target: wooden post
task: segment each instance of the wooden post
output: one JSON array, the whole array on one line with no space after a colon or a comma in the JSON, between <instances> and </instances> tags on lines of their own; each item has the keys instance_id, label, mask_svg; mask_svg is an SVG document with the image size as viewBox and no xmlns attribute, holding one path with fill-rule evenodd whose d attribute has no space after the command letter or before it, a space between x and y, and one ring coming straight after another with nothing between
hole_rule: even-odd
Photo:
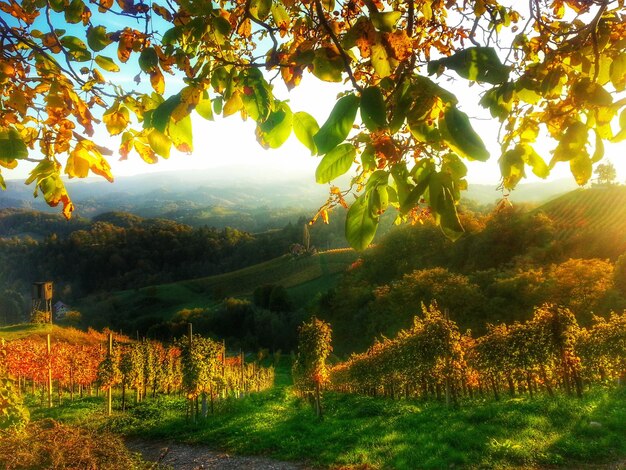
<instances>
[{"instance_id":1,"label":"wooden post","mask_svg":"<svg viewBox=\"0 0 626 470\"><path fill-rule=\"evenodd\" d=\"M50 334L47 334L47 343L48 365L47 391L48 407L51 408L52 406L52 378L51 355L51 341Z\"/></svg>"},{"instance_id":2,"label":"wooden post","mask_svg":"<svg viewBox=\"0 0 626 470\"><path fill-rule=\"evenodd\" d=\"M241 377L241 392L242 396L245 396L245 371L244 359L245 361L243 350L240 349L240 357Z\"/></svg>"},{"instance_id":3,"label":"wooden post","mask_svg":"<svg viewBox=\"0 0 626 470\"><path fill-rule=\"evenodd\" d=\"M197 408L193 405L197 405L197 401L192 397L190 400L190 415L193 422L195 422L197 414ZM193 330L192 323L188 323L188 340L189 352L191 355L193 343Z\"/></svg>"},{"instance_id":4,"label":"wooden post","mask_svg":"<svg viewBox=\"0 0 626 470\"><path fill-rule=\"evenodd\" d=\"M112 384L107 389L107 415L111 417L112 411ZM112 361L113 355L113 340L112 333L109 333L108 338L108 357L110 361Z\"/></svg>"}]
</instances>

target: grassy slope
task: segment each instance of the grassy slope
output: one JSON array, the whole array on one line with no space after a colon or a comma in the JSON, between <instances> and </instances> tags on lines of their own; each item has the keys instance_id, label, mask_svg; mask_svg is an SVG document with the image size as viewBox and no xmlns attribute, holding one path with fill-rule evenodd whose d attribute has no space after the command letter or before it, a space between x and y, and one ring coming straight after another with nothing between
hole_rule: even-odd
<instances>
[{"instance_id":1,"label":"grassy slope","mask_svg":"<svg viewBox=\"0 0 626 470\"><path fill-rule=\"evenodd\" d=\"M572 257L578 255L576 248L579 244L581 253L586 252L587 256L610 257L615 253L619 255L626 250L626 186L598 186L587 189L580 189L566 194L543 205L538 209L548 214L554 223L558 240L572 245Z\"/></svg>"},{"instance_id":2,"label":"grassy slope","mask_svg":"<svg viewBox=\"0 0 626 470\"><path fill-rule=\"evenodd\" d=\"M138 318L145 315L158 316L167 319L182 308L211 307L224 297L246 297L252 294L255 288L264 284L280 284L286 287L298 305L304 305L318 293L327 289L333 285L338 277L357 257L357 253L350 249L328 251L307 257L295 258L285 256L233 272L215 276L130 290L119 291L103 295L95 295L83 299L74 307L82 313L87 324L102 327L106 326L111 316L119 312L132 318Z\"/></svg>"},{"instance_id":3,"label":"grassy slope","mask_svg":"<svg viewBox=\"0 0 626 470\"><path fill-rule=\"evenodd\" d=\"M293 395L287 374L284 370L275 389L243 399L221 402L214 416L196 424L185 421L185 399L161 397L154 401L149 400L107 420L103 413L103 398L90 398L50 410L43 408L32 410L36 419L46 416L85 426L111 430L144 439L172 439L243 454L262 454L281 459L307 462L324 467L409 469L448 468L531 468L563 465L567 468L580 468L588 464L613 463L611 466L591 468L621 468L613 464L626 458L626 389L594 389L581 400L564 397L523 398L466 402L458 410L439 403L361 397L328 393L324 396L325 418L321 423L316 420L310 407ZM589 426L591 420L601 423L600 427Z\"/></svg>"},{"instance_id":4,"label":"grassy slope","mask_svg":"<svg viewBox=\"0 0 626 470\"><path fill-rule=\"evenodd\" d=\"M105 336L99 333L89 333L73 328L63 327L56 325L32 324L19 324L15 325L0 327L0 338L9 341L26 338L44 342L48 333L54 342L66 342L72 344L86 345L95 343L98 344L104 340Z\"/></svg>"}]
</instances>

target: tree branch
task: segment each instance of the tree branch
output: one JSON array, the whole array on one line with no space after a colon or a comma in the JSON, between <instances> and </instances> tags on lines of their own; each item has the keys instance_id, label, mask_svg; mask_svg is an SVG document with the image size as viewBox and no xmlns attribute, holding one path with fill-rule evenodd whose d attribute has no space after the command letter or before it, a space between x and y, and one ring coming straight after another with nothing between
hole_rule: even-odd
<instances>
[{"instance_id":1,"label":"tree branch","mask_svg":"<svg viewBox=\"0 0 626 470\"><path fill-rule=\"evenodd\" d=\"M317 15L324 28L330 36L333 42L339 51L340 55L342 58L344 65L344 67L354 87L360 92L362 91L362 87L358 84L355 78L350 65L350 59L341 45L338 38L332 30L326 19L321 2L320 0L315 0L315 3Z\"/></svg>"}]
</instances>

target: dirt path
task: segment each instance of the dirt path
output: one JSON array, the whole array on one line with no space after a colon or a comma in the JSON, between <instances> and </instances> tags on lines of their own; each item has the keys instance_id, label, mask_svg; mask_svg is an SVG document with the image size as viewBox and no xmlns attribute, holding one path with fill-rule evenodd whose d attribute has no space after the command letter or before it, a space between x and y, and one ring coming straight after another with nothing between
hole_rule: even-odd
<instances>
[{"instance_id":1,"label":"dirt path","mask_svg":"<svg viewBox=\"0 0 626 470\"><path fill-rule=\"evenodd\" d=\"M312 468L300 464L279 461L263 457L233 455L223 452L211 450L203 446L198 446L162 441L146 441L133 439L126 442L127 446L131 451L138 452L147 460L160 463L175 470L190 470L203 469L226 470L304 470Z\"/></svg>"}]
</instances>

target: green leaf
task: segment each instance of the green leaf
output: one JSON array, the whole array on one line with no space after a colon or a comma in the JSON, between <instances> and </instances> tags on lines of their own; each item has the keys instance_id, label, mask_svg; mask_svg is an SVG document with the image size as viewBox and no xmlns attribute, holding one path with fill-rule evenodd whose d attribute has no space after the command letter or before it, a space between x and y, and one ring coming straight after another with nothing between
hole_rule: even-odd
<instances>
[{"instance_id":1,"label":"green leaf","mask_svg":"<svg viewBox=\"0 0 626 470\"><path fill-rule=\"evenodd\" d=\"M70 56L77 62L83 62L91 60L92 56L84 42L78 38L74 36L63 36L60 40L60 42L67 50Z\"/></svg>"},{"instance_id":2,"label":"green leaf","mask_svg":"<svg viewBox=\"0 0 626 470\"><path fill-rule=\"evenodd\" d=\"M82 21L82 15L85 9L84 1L80 0L72 0L64 9L66 23L74 24L78 23Z\"/></svg>"},{"instance_id":3,"label":"green leaf","mask_svg":"<svg viewBox=\"0 0 626 470\"><path fill-rule=\"evenodd\" d=\"M360 109L361 119L369 131L374 132L387 127L386 112L386 106L383 95L379 87L369 87L364 89L361 95Z\"/></svg>"},{"instance_id":4,"label":"green leaf","mask_svg":"<svg viewBox=\"0 0 626 470\"><path fill-rule=\"evenodd\" d=\"M440 72L441 66L453 70L460 76L469 80L498 84L507 81L510 72L510 68L502 64L493 47L470 47L458 51L449 57L429 62L428 67L428 71L429 75Z\"/></svg>"},{"instance_id":5,"label":"green leaf","mask_svg":"<svg viewBox=\"0 0 626 470\"><path fill-rule=\"evenodd\" d=\"M148 142L153 151L158 155L164 158L169 159L172 142L165 134L156 129L152 129L149 133L147 137Z\"/></svg>"},{"instance_id":6,"label":"green leaf","mask_svg":"<svg viewBox=\"0 0 626 470\"><path fill-rule=\"evenodd\" d=\"M311 151L311 155L315 155L317 152L317 148L314 141L314 137L319 131L319 126L316 120L309 114L305 112L296 112L293 117L293 130L298 140Z\"/></svg>"},{"instance_id":7,"label":"green leaf","mask_svg":"<svg viewBox=\"0 0 626 470\"><path fill-rule=\"evenodd\" d=\"M572 87L572 95L578 102L590 104L596 106L608 106L612 104L613 100L612 95L600 85L592 81L588 78L584 78L576 82Z\"/></svg>"},{"instance_id":8,"label":"green leaf","mask_svg":"<svg viewBox=\"0 0 626 470\"><path fill-rule=\"evenodd\" d=\"M351 144L345 143L336 147L324 156L316 170L316 182L322 184L327 183L344 174L349 170L356 156L356 148Z\"/></svg>"},{"instance_id":9,"label":"green leaf","mask_svg":"<svg viewBox=\"0 0 626 470\"><path fill-rule=\"evenodd\" d=\"M616 143L620 142L625 139L626 139L626 109L624 109L620 114L619 122L620 128L620 130L611 140L612 143Z\"/></svg>"},{"instance_id":10,"label":"green leaf","mask_svg":"<svg viewBox=\"0 0 626 470\"><path fill-rule=\"evenodd\" d=\"M550 170L548 166L543 159L534 149L534 148L527 144L522 144L519 146L523 149L523 153L522 157L525 163L531 167L534 174L539 177L544 179L549 176Z\"/></svg>"},{"instance_id":11,"label":"green leaf","mask_svg":"<svg viewBox=\"0 0 626 470\"><path fill-rule=\"evenodd\" d=\"M322 126L317 134L313 138L319 155L327 153L346 139L353 125L359 105L359 98L353 94L349 94L338 100L330 114L327 120Z\"/></svg>"},{"instance_id":12,"label":"green leaf","mask_svg":"<svg viewBox=\"0 0 626 470\"><path fill-rule=\"evenodd\" d=\"M588 136L588 129L586 125L579 121L576 121L569 125L564 134L561 138L557 147L554 152L553 157L550 163L550 167L553 167L556 162L563 161L569 161L584 151Z\"/></svg>"},{"instance_id":13,"label":"green leaf","mask_svg":"<svg viewBox=\"0 0 626 470\"><path fill-rule=\"evenodd\" d=\"M389 190L390 188L386 185L378 185L370 191L370 194L368 204L368 208L372 216L376 217L382 215L387 209L389 202Z\"/></svg>"},{"instance_id":14,"label":"green leaf","mask_svg":"<svg viewBox=\"0 0 626 470\"><path fill-rule=\"evenodd\" d=\"M141 51L138 61L140 67L142 71L148 73L152 71L157 67L159 63L158 56L156 50L152 47L147 47Z\"/></svg>"},{"instance_id":15,"label":"green leaf","mask_svg":"<svg viewBox=\"0 0 626 470\"><path fill-rule=\"evenodd\" d=\"M376 168L376 164L375 151L374 147L368 144L365 149L361 154L361 161L363 169L367 171L370 171Z\"/></svg>"},{"instance_id":16,"label":"green leaf","mask_svg":"<svg viewBox=\"0 0 626 470\"><path fill-rule=\"evenodd\" d=\"M592 175L593 170L592 166L592 162L589 156L586 152L579 152L574 158L570 159L570 169L575 179L577 184L582 186L588 182Z\"/></svg>"},{"instance_id":17,"label":"green leaf","mask_svg":"<svg viewBox=\"0 0 626 470\"><path fill-rule=\"evenodd\" d=\"M467 115L453 106L447 106L444 115L444 125L439 128L443 131L443 137L450 148L461 156L468 159L473 160L485 161L489 158L489 154L482 140L474 130Z\"/></svg>"},{"instance_id":18,"label":"green leaf","mask_svg":"<svg viewBox=\"0 0 626 470\"><path fill-rule=\"evenodd\" d=\"M457 213L456 206L451 190L447 187L444 186L442 195L438 205L440 218L440 225L445 235L454 242L463 235L464 231Z\"/></svg>"},{"instance_id":19,"label":"green leaf","mask_svg":"<svg viewBox=\"0 0 626 470\"><path fill-rule=\"evenodd\" d=\"M524 151L521 146L517 146L513 149L509 150L503 154L499 160L500 169L503 180L503 185L505 188L510 190L515 188L519 181L526 176L524 169L524 162L522 158Z\"/></svg>"},{"instance_id":20,"label":"green leaf","mask_svg":"<svg viewBox=\"0 0 626 470\"><path fill-rule=\"evenodd\" d=\"M6 190L6 184L4 179L1 173L0 174L0 187L2 190Z\"/></svg>"},{"instance_id":21,"label":"green leaf","mask_svg":"<svg viewBox=\"0 0 626 470\"><path fill-rule=\"evenodd\" d=\"M87 33L87 42L89 46L92 50L96 52L100 51L108 46L112 41L106 31L106 28L103 26L96 26L89 29ZM97 55L96 60L98 62L98 57L102 57Z\"/></svg>"},{"instance_id":22,"label":"green leaf","mask_svg":"<svg viewBox=\"0 0 626 470\"><path fill-rule=\"evenodd\" d=\"M398 194L400 199L400 211L402 214L406 214L415 207L417 206L421 198L429 187L431 174L434 172L434 164L429 159L421 159L411 173L416 184L410 188L406 195L400 196L400 193Z\"/></svg>"},{"instance_id":23,"label":"green leaf","mask_svg":"<svg viewBox=\"0 0 626 470\"><path fill-rule=\"evenodd\" d=\"M207 120L211 121L214 119L213 115L213 111L212 102L209 98L207 93L205 92L203 97L196 106L195 111L202 117Z\"/></svg>"},{"instance_id":24,"label":"green leaf","mask_svg":"<svg viewBox=\"0 0 626 470\"><path fill-rule=\"evenodd\" d=\"M378 226L378 218L371 215L368 202L368 197L367 193L358 197L348 210L345 226L345 232L346 238L351 247L356 250L364 250L370 244L374 237Z\"/></svg>"},{"instance_id":25,"label":"green leaf","mask_svg":"<svg viewBox=\"0 0 626 470\"><path fill-rule=\"evenodd\" d=\"M371 16L371 20L376 29L386 32L391 32L395 30L396 25L398 21L402 16L402 12L398 11L393 11L391 12L372 12Z\"/></svg>"},{"instance_id":26,"label":"green leaf","mask_svg":"<svg viewBox=\"0 0 626 470\"><path fill-rule=\"evenodd\" d=\"M618 56L613 59L610 66L610 79L615 89L619 92L623 91L626 87L626 52L621 52Z\"/></svg>"},{"instance_id":27,"label":"green leaf","mask_svg":"<svg viewBox=\"0 0 626 470\"><path fill-rule=\"evenodd\" d=\"M249 10L250 14L255 18L262 21L266 19L270 12L272 4L272 0L251 0L250 3Z\"/></svg>"},{"instance_id":28,"label":"green leaf","mask_svg":"<svg viewBox=\"0 0 626 470\"><path fill-rule=\"evenodd\" d=\"M258 142L265 148L271 148L275 149L281 147L288 138L291 133L293 126L293 116L292 112L286 103L281 103L279 109L271 113L266 121L258 124L256 131Z\"/></svg>"},{"instance_id":29,"label":"green leaf","mask_svg":"<svg viewBox=\"0 0 626 470\"><path fill-rule=\"evenodd\" d=\"M592 156L592 162L595 163L599 162L604 157L605 151L604 144L601 136L599 132L596 130L595 135L596 133L596 138L594 154Z\"/></svg>"},{"instance_id":30,"label":"green leaf","mask_svg":"<svg viewBox=\"0 0 626 470\"><path fill-rule=\"evenodd\" d=\"M6 129L0 129L0 160L7 163L17 159L23 159L28 157L28 149L18 131L12 128Z\"/></svg>"},{"instance_id":31,"label":"green leaf","mask_svg":"<svg viewBox=\"0 0 626 470\"><path fill-rule=\"evenodd\" d=\"M190 115L188 115L176 122L174 120L170 120L167 130L167 134L170 138L176 149L182 152L189 154L193 151L193 142L192 123ZM154 115L156 112L159 108L156 109ZM154 128L157 128L156 124Z\"/></svg>"},{"instance_id":32,"label":"green leaf","mask_svg":"<svg viewBox=\"0 0 626 470\"><path fill-rule=\"evenodd\" d=\"M326 48L316 50L313 60L313 74L321 80L329 82L342 82L342 75L344 71L344 62L340 55L330 54Z\"/></svg>"},{"instance_id":33,"label":"green leaf","mask_svg":"<svg viewBox=\"0 0 626 470\"><path fill-rule=\"evenodd\" d=\"M377 41L377 42L371 45L371 61L374 68L377 74L380 78L384 78L390 76L392 71L392 60L389 56L387 50L383 44Z\"/></svg>"},{"instance_id":34,"label":"green leaf","mask_svg":"<svg viewBox=\"0 0 626 470\"><path fill-rule=\"evenodd\" d=\"M171 116L174 110L178 105L181 101L180 94L175 94L170 97L162 103L153 111L152 116L152 126L161 132L165 132L170 121Z\"/></svg>"},{"instance_id":35,"label":"green leaf","mask_svg":"<svg viewBox=\"0 0 626 470\"><path fill-rule=\"evenodd\" d=\"M114 62L114 60L108 57L100 55L96 55L95 60L98 66L107 71L112 72L119 72L120 70L119 66Z\"/></svg>"},{"instance_id":36,"label":"green leaf","mask_svg":"<svg viewBox=\"0 0 626 470\"><path fill-rule=\"evenodd\" d=\"M244 107L249 116L256 121L265 121L270 114L272 102L272 95L269 87L262 75L256 68L246 72L242 80L242 84L243 88L242 99Z\"/></svg>"}]
</instances>

